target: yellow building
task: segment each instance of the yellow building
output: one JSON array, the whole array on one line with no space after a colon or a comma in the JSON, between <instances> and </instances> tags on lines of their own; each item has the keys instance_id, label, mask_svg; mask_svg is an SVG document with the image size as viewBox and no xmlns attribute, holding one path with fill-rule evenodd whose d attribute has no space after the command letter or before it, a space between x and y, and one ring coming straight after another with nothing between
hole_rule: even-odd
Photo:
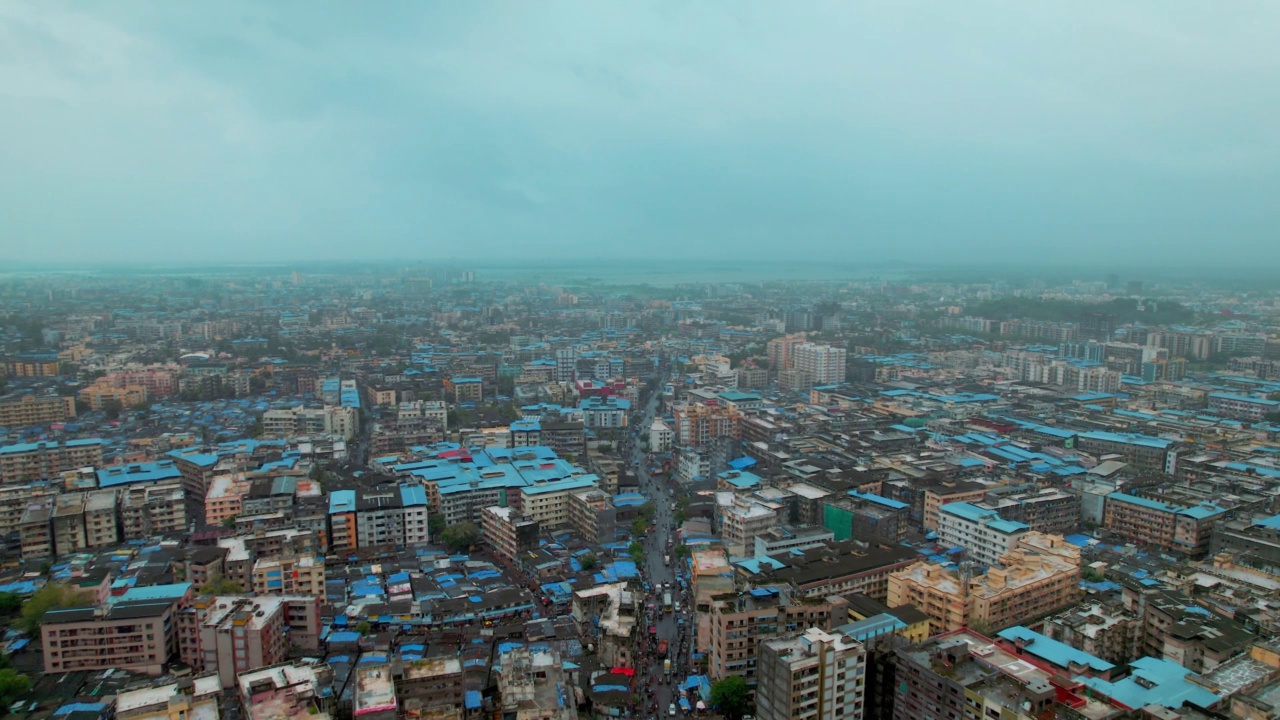
<instances>
[{"instance_id":1,"label":"yellow building","mask_svg":"<svg viewBox=\"0 0 1280 720\"><path fill-rule=\"evenodd\" d=\"M122 409L147 402L147 393L145 388L140 386L114 387L108 384L99 382L80 390L79 398L90 406L92 410L99 411L103 409L106 404L114 401L119 403Z\"/></svg>"},{"instance_id":2,"label":"yellow building","mask_svg":"<svg viewBox=\"0 0 1280 720\"><path fill-rule=\"evenodd\" d=\"M21 399L0 403L0 426L11 427L27 425L40 425L67 421L76 415L74 397L24 395Z\"/></svg>"},{"instance_id":3,"label":"yellow building","mask_svg":"<svg viewBox=\"0 0 1280 720\"><path fill-rule=\"evenodd\" d=\"M936 564L922 563L890 574L887 603L891 608L911 604L929 617L931 635L965 627L977 627L991 632L1040 617L1078 601L1081 595L1079 549L1065 542L1060 536L1031 532L1019 540L1015 548L1000 559L1004 567L990 569L986 574L965 578L957 571Z\"/></svg>"}]
</instances>

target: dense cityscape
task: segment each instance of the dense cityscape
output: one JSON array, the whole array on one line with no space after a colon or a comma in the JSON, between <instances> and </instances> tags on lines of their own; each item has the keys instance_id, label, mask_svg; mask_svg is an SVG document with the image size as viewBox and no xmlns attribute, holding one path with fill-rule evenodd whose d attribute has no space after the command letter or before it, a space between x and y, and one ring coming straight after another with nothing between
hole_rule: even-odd
<instances>
[{"instance_id":1,"label":"dense cityscape","mask_svg":"<svg viewBox=\"0 0 1280 720\"><path fill-rule=\"evenodd\" d=\"M863 718L1275 718L1280 700L1280 292L1110 272L1063 280L884 275L849 280L709 282L533 281L452 265L363 265L172 272L13 273L0 279L0 611L4 625L0 702L11 717L143 720L284 720L646 717L856 720Z\"/></svg>"}]
</instances>

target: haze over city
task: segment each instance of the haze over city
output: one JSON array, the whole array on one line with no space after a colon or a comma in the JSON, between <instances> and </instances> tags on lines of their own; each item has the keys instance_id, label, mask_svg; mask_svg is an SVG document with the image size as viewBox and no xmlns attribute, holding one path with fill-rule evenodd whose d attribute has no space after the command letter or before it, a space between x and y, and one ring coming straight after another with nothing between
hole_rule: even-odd
<instances>
[{"instance_id":1,"label":"haze over city","mask_svg":"<svg viewBox=\"0 0 1280 720\"><path fill-rule=\"evenodd\" d=\"M1280 4L1272 3L736 3L405 3L401 4L132 2L80 4L38 2L0 4L0 245L7 263L102 264L385 260L634 258L682 261L729 257L746 262L815 258L833 262L1034 263L1272 267L1279 263L1277 141Z\"/></svg>"}]
</instances>

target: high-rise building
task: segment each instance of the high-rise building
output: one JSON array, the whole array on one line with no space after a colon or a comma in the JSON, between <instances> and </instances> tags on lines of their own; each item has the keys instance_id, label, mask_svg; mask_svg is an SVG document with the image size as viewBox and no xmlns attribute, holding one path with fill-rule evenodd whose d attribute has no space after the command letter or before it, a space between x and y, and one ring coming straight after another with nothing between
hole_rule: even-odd
<instances>
[{"instance_id":1,"label":"high-rise building","mask_svg":"<svg viewBox=\"0 0 1280 720\"><path fill-rule=\"evenodd\" d=\"M801 636L769 640L761 643L757 665L759 679L756 696L757 717L762 720L860 720L864 714L866 683L866 654L863 644L839 633L831 633L818 628L809 628Z\"/></svg>"},{"instance_id":2,"label":"high-rise building","mask_svg":"<svg viewBox=\"0 0 1280 720\"><path fill-rule=\"evenodd\" d=\"M808 373L811 382L816 385L825 385L841 383L846 379L847 349L840 347L810 343L802 343L794 347L793 352L794 358L793 363L794 369Z\"/></svg>"}]
</instances>

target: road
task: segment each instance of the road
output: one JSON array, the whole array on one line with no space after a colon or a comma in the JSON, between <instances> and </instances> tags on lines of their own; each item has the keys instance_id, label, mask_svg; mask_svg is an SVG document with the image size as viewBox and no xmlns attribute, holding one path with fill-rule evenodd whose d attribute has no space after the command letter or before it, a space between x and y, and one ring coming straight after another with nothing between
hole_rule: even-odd
<instances>
[{"instance_id":1,"label":"road","mask_svg":"<svg viewBox=\"0 0 1280 720\"><path fill-rule=\"evenodd\" d=\"M666 612L660 617L646 620L643 631L647 635L649 625L657 626L657 640L668 640L668 657L673 661L670 682L663 674L663 659L654 653L648 653L646 666L637 669L646 682L651 679L657 706L657 716L667 716L670 704L677 703L680 695L676 684L687 676L690 664L692 635L692 618L672 568L664 562L664 556L669 554L674 545L671 541L674 529L675 496L667 478L649 475L647 460L634 440L630 444L630 461L639 478L641 491L649 497L655 506L654 529L645 538L644 572L652 589L645 605L654 604L654 614L661 608L664 583L670 583L673 600L680 603L681 612ZM638 433L647 432L659 404L660 389L650 397L640 422L636 428ZM641 717L651 717L655 715L650 706L653 700L646 700L646 708ZM685 618L684 626L678 625L677 618ZM678 715L685 714L677 708Z\"/></svg>"}]
</instances>

